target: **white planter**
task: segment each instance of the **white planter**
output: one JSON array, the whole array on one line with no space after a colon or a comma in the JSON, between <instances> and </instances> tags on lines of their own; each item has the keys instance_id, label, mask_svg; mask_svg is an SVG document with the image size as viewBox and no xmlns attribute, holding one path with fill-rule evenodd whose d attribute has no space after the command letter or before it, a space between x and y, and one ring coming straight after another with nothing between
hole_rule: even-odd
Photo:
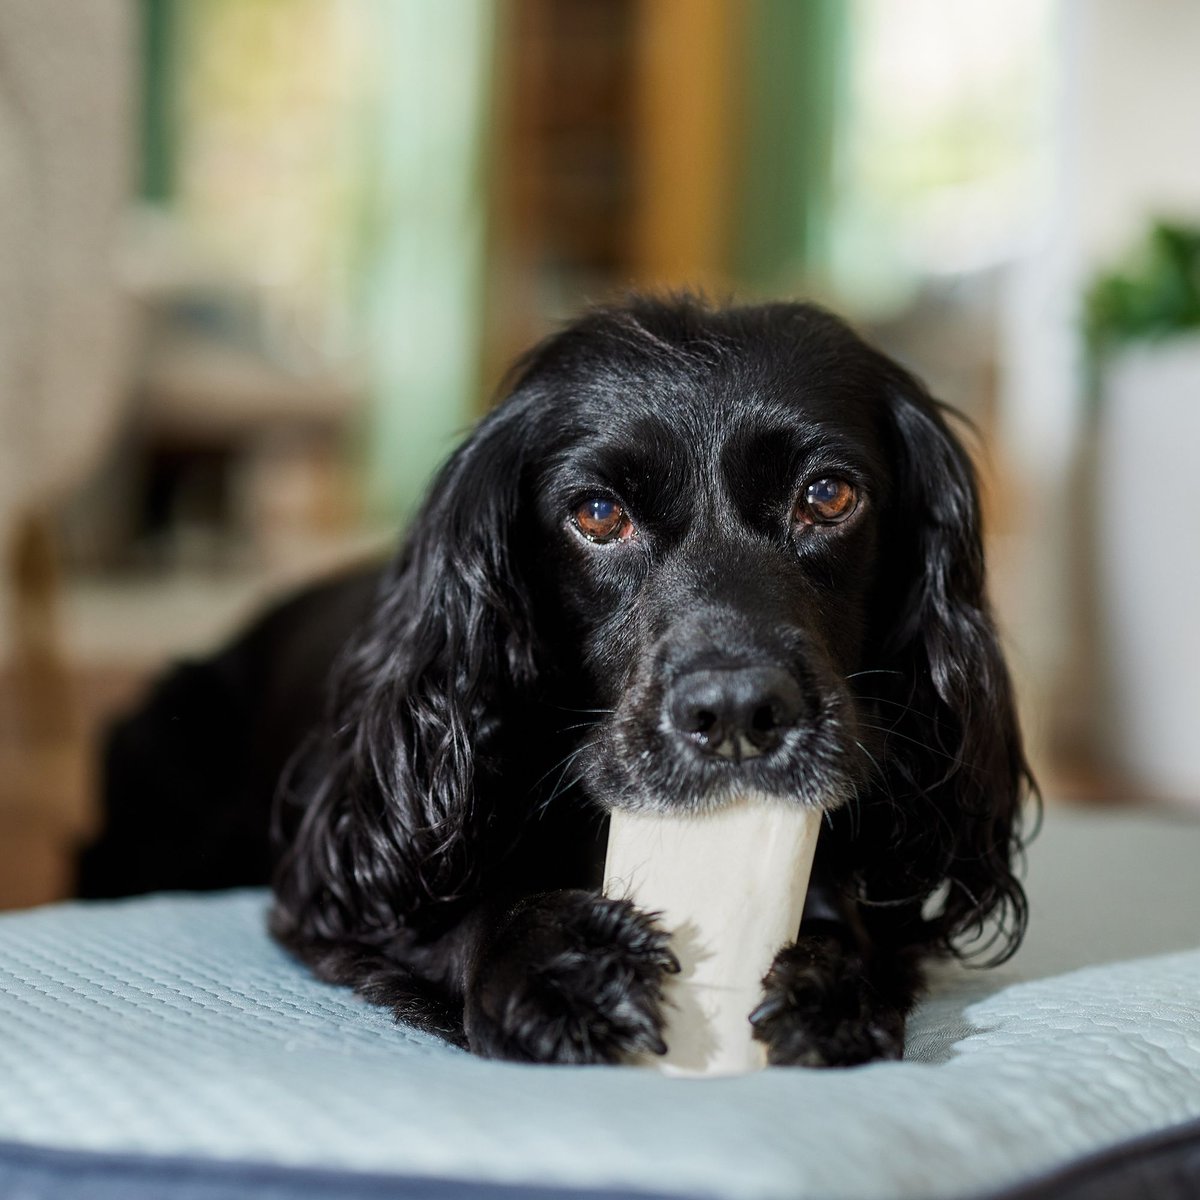
<instances>
[{"instance_id":1,"label":"white planter","mask_svg":"<svg viewBox=\"0 0 1200 1200\"><path fill-rule=\"evenodd\" d=\"M1095 482L1095 518L1102 698L1105 751L1115 766L1157 795L1200 806L1200 337L1188 337L1131 349L1114 361L1106 378L1099 425Z\"/></svg>"}]
</instances>

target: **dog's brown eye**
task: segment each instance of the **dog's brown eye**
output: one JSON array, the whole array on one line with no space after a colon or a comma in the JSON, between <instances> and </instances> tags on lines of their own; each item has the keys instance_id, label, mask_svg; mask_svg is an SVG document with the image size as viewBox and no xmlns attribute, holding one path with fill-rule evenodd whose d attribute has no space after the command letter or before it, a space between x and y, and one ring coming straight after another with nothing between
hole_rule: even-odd
<instances>
[{"instance_id":1,"label":"dog's brown eye","mask_svg":"<svg viewBox=\"0 0 1200 1200\"><path fill-rule=\"evenodd\" d=\"M847 519L858 508L859 498L857 490L846 480L834 477L818 479L809 484L796 508L796 520L803 524L837 524Z\"/></svg>"},{"instance_id":2,"label":"dog's brown eye","mask_svg":"<svg viewBox=\"0 0 1200 1200\"><path fill-rule=\"evenodd\" d=\"M627 540L634 533L634 527L623 507L615 501L600 497L594 497L585 501L575 509L572 518L577 528L585 537L594 542L605 543L617 540Z\"/></svg>"}]
</instances>

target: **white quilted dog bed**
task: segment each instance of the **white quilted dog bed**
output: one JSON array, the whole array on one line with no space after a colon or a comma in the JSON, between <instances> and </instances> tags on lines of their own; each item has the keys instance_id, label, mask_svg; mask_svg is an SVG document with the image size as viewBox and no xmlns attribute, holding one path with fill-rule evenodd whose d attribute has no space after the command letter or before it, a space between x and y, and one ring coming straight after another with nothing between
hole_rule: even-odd
<instances>
[{"instance_id":1,"label":"white quilted dog bed","mask_svg":"<svg viewBox=\"0 0 1200 1200\"><path fill-rule=\"evenodd\" d=\"M536 1068L482 1061L404 1028L343 990L317 984L269 941L262 929L266 895L253 892L61 906L0 918L0 1197L106 1200L373 1197L499 1200L512 1196L629 1197L641 1194L729 1198L1077 1197L1200 1195L1200 824L1165 818L1054 814L1030 854L1031 933L1018 959L996 971L945 970L912 1022L906 1061L841 1071L773 1070L735 1080L678 1080L631 1068Z\"/></svg>"}]
</instances>

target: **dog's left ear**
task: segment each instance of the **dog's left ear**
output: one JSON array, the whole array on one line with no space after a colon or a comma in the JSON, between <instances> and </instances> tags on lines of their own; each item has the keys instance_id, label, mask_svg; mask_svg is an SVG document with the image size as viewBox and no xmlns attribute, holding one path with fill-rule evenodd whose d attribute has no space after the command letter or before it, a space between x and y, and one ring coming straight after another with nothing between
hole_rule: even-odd
<instances>
[{"instance_id":1,"label":"dog's left ear","mask_svg":"<svg viewBox=\"0 0 1200 1200\"><path fill-rule=\"evenodd\" d=\"M978 493L971 459L948 427L941 407L912 376L891 362L886 364L892 431L899 465L877 602L879 638L871 665L881 671L862 677L862 695L879 698L876 720L887 776L866 805L871 814L862 844L871 861L860 868L867 900L908 910L912 937L962 953L991 950L998 961L1014 952L1026 927L1026 898L1012 868L1019 853L1022 802L1034 785L1024 757L1009 674L987 603ZM914 900L924 906L924 919L916 920Z\"/></svg>"}]
</instances>

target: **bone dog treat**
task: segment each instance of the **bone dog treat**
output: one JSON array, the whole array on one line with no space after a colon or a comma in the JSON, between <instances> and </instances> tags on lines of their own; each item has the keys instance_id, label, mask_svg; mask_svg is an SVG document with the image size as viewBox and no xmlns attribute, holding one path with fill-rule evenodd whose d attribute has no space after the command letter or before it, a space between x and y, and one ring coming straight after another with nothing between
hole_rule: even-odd
<instances>
[{"instance_id":1,"label":"bone dog treat","mask_svg":"<svg viewBox=\"0 0 1200 1200\"><path fill-rule=\"evenodd\" d=\"M605 895L630 898L645 910L660 913L663 926L673 932L671 946L681 963L681 973L667 982L667 1055L644 1060L671 1073L728 1074L755 1070L765 1065L765 1048L753 1038L748 1016L762 998L761 982L779 949L797 937L820 824L820 812L771 798L749 796L704 814L675 815L614 811L611 816L604 885Z\"/></svg>"}]
</instances>

